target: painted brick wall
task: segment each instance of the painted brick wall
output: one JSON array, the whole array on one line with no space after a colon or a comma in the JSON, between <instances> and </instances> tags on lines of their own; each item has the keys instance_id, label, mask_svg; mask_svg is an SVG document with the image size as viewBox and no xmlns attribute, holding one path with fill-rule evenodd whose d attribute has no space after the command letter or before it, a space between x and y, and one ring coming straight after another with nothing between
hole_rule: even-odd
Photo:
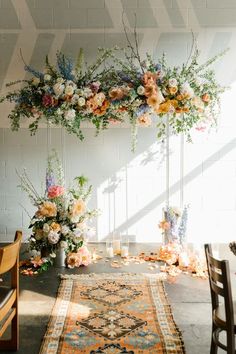
<instances>
[{"instance_id":1,"label":"painted brick wall","mask_svg":"<svg viewBox=\"0 0 236 354\"><path fill-rule=\"evenodd\" d=\"M226 242L235 238L236 220L236 126L234 113L235 109L236 79L235 59L236 51L236 1L232 0L43 0L0 0L0 83L1 93L6 92L5 83L26 77L20 55L21 48L25 61L38 69L42 68L45 55L48 54L53 62L57 49L75 57L80 47L84 48L88 62L93 59L98 46L126 45L122 24L122 13L128 27L133 27L136 14L141 55L147 51L157 58L165 50L170 65L177 65L186 60L190 52L192 38L191 31L195 32L203 61L227 47L231 48L227 55L215 67L218 79L232 88L222 96L222 111L218 131L209 135L195 134L193 144L184 143L184 178L180 180L180 164L181 154L179 137L170 139L170 203L177 206L180 202L180 186L184 183L184 203L190 203L190 216L188 232L189 240L197 242L212 241ZM91 206L100 208L102 213L97 222L97 240L103 239L116 228L117 232L132 235L138 241L161 241L161 236L157 226L161 216L166 196L166 177L165 158L162 144L156 141L156 133L154 128L140 129L137 150L134 154L130 152L130 130L122 126L111 129L94 138L94 129L85 126L85 141L82 143L59 128L51 129L49 139L45 128L41 128L35 137L30 136L24 125L17 134L10 131L8 118L9 104L1 104L0 109L0 241L11 240L16 228L23 228L26 236L29 219L24 208L32 215L33 209L26 197L17 187L19 181L15 171L25 167L39 189L42 188L47 150L52 147L58 150L62 158L66 173L67 184L76 175L83 173L87 175L94 186L94 195L91 201Z\"/></svg>"}]
</instances>

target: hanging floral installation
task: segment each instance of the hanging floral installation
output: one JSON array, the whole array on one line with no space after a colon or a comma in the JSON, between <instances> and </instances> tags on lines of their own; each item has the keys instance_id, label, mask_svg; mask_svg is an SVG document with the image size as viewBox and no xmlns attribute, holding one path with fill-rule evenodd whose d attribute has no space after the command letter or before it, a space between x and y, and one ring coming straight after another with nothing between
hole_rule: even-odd
<instances>
[{"instance_id":1,"label":"hanging floral installation","mask_svg":"<svg viewBox=\"0 0 236 354\"><path fill-rule=\"evenodd\" d=\"M188 140L191 140L191 129L204 130L216 125L219 110L220 94L225 90L216 80L214 71L209 68L224 52L217 55L203 64L199 64L199 51L194 43L188 60L180 67L168 67L165 54L157 62L147 53L145 58L141 59L139 52L136 31L135 33L135 45L131 43L127 34L128 45L127 49L122 50L116 47L111 49L100 49L96 61L88 66L84 65L83 52L81 48L77 60L73 60L58 51L55 67L46 56L44 71L40 72L25 64L25 70L31 74L32 78L9 83L8 88L20 83L20 88L6 94L0 101L9 101L16 104L9 114L12 130L19 130L21 120L24 116L29 119L29 127L31 134L35 134L41 121L46 119L47 123L51 125L59 125L65 127L68 132L76 134L82 141L84 137L81 128L81 123L85 121L92 123L96 128L97 133L113 124L129 121L132 128L134 145L138 126L150 126L154 120L157 126L157 137L161 140L165 139L167 122L170 134L186 133ZM122 51L124 59L119 59L120 50Z\"/></svg>"}]
</instances>

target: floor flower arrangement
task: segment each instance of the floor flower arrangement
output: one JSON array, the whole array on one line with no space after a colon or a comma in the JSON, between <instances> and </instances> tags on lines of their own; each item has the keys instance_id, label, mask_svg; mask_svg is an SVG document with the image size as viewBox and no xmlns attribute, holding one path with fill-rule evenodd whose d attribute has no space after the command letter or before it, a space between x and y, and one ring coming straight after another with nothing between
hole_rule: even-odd
<instances>
[{"instance_id":1,"label":"floor flower arrangement","mask_svg":"<svg viewBox=\"0 0 236 354\"><path fill-rule=\"evenodd\" d=\"M66 265L70 268L77 267L91 263L91 255L86 245L87 239L95 233L95 229L89 225L89 221L98 215L98 210L90 210L87 204L92 191L92 186L88 186L88 179L83 176L76 177L72 186L66 190L63 171L61 163L55 151L48 158L46 176L46 186L44 196L39 195L25 172L20 177L20 186L28 195L32 203L37 209L34 215L31 219L29 227L32 231L29 240L28 249L36 253L36 257L21 265L30 266L33 271L47 270L55 258L59 249L64 250L66 257Z\"/></svg>"},{"instance_id":2,"label":"floor flower arrangement","mask_svg":"<svg viewBox=\"0 0 236 354\"><path fill-rule=\"evenodd\" d=\"M220 96L224 89L216 80L214 71L209 68L223 53L219 54L203 64L199 64L199 52L196 45L186 63L179 67L169 67L164 55L157 62L148 53L145 58L141 59L137 43L134 47L129 41L128 48L125 52L124 59L119 59L118 48L108 49L100 49L97 60L86 68L83 63L83 51L80 50L77 60L73 60L58 51L56 65L51 64L47 56L45 60L45 66L43 71L38 71L25 64L25 70L31 74L33 78L9 83L9 87L21 83L25 84L1 98L0 102L6 100L16 104L9 114L12 130L19 130L21 118L25 117L29 119L29 128L32 134L36 132L43 117L50 124L64 126L69 133L75 133L82 141L84 137L81 128L82 121L90 121L96 128L97 132L106 128L111 124L123 122L129 120L132 127L133 141L133 148L135 148L136 135L138 126L150 126L155 116L158 130L157 134L159 139L165 139L167 124L170 134L185 133L190 141L192 127L201 131L216 125Z\"/></svg>"}]
</instances>

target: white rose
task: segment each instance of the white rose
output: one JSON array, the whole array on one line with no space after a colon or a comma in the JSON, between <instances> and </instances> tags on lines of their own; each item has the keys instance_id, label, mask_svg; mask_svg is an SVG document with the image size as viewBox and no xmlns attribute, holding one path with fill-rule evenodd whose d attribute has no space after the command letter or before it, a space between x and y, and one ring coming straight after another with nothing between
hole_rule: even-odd
<instances>
[{"instance_id":1,"label":"white rose","mask_svg":"<svg viewBox=\"0 0 236 354\"><path fill-rule=\"evenodd\" d=\"M58 233L54 231L50 231L48 235L48 242L51 244L57 244L59 240L59 235Z\"/></svg>"},{"instance_id":2,"label":"white rose","mask_svg":"<svg viewBox=\"0 0 236 354\"><path fill-rule=\"evenodd\" d=\"M87 98L91 96L92 94L93 96L92 90L89 88L85 88L83 91L83 96Z\"/></svg>"},{"instance_id":3,"label":"white rose","mask_svg":"<svg viewBox=\"0 0 236 354\"><path fill-rule=\"evenodd\" d=\"M34 86L38 86L40 82L40 79L35 77L34 79L33 77L32 83Z\"/></svg>"},{"instance_id":4,"label":"white rose","mask_svg":"<svg viewBox=\"0 0 236 354\"><path fill-rule=\"evenodd\" d=\"M74 88L71 86L66 86L65 89L65 94L69 96L72 96L74 92Z\"/></svg>"},{"instance_id":5,"label":"white rose","mask_svg":"<svg viewBox=\"0 0 236 354\"><path fill-rule=\"evenodd\" d=\"M170 87L174 87L178 86L178 83L176 79L174 78L170 78L168 81L169 88Z\"/></svg>"},{"instance_id":6,"label":"white rose","mask_svg":"<svg viewBox=\"0 0 236 354\"><path fill-rule=\"evenodd\" d=\"M67 235L70 231L69 227L67 225L63 225L61 228L61 232L63 235Z\"/></svg>"},{"instance_id":7,"label":"white rose","mask_svg":"<svg viewBox=\"0 0 236 354\"><path fill-rule=\"evenodd\" d=\"M64 89L65 87L62 83L58 82L59 83L54 84L53 89L56 96L59 96L63 94L64 93Z\"/></svg>"},{"instance_id":8,"label":"white rose","mask_svg":"<svg viewBox=\"0 0 236 354\"><path fill-rule=\"evenodd\" d=\"M75 94L74 94L71 99L71 102L74 106L74 104L78 103L79 97L80 99L79 95Z\"/></svg>"},{"instance_id":9,"label":"white rose","mask_svg":"<svg viewBox=\"0 0 236 354\"><path fill-rule=\"evenodd\" d=\"M46 233L48 233L50 230L50 226L46 223L44 223L43 227L43 231Z\"/></svg>"},{"instance_id":10,"label":"white rose","mask_svg":"<svg viewBox=\"0 0 236 354\"><path fill-rule=\"evenodd\" d=\"M44 77L44 81L50 81L51 79L51 75L47 74L45 74Z\"/></svg>"},{"instance_id":11,"label":"white rose","mask_svg":"<svg viewBox=\"0 0 236 354\"><path fill-rule=\"evenodd\" d=\"M80 97L78 100L78 105L81 107L85 105L86 101L83 97Z\"/></svg>"},{"instance_id":12,"label":"white rose","mask_svg":"<svg viewBox=\"0 0 236 354\"><path fill-rule=\"evenodd\" d=\"M194 92L192 88L191 87L188 82L186 82L182 84L180 90L181 94L189 96L189 98L192 98L194 96Z\"/></svg>"},{"instance_id":13,"label":"white rose","mask_svg":"<svg viewBox=\"0 0 236 354\"><path fill-rule=\"evenodd\" d=\"M75 120L74 119L76 115L76 113L74 109L69 109L71 110L67 110L64 114L65 119L69 121Z\"/></svg>"},{"instance_id":14,"label":"white rose","mask_svg":"<svg viewBox=\"0 0 236 354\"><path fill-rule=\"evenodd\" d=\"M139 95L143 95L145 91L145 88L141 85L137 88L137 92Z\"/></svg>"}]
</instances>

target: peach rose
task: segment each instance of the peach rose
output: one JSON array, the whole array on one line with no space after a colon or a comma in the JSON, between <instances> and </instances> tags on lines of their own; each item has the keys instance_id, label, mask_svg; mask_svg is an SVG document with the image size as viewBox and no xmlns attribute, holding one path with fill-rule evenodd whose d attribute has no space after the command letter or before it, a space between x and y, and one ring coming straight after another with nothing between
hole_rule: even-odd
<instances>
[{"instance_id":1,"label":"peach rose","mask_svg":"<svg viewBox=\"0 0 236 354\"><path fill-rule=\"evenodd\" d=\"M51 202L44 202L44 203L40 205L38 210L36 214L36 216L41 217L52 217L56 216L57 212L57 208L55 203Z\"/></svg>"},{"instance_id":2,"label":"peach rose","mask_svg":"<svg viewBox=\"0 0 236 354\"><path fill-rule=\"evenodd\" d=\"M156 94L157 89L156 85L152 84L145 86L145 89L144 94L146 97L150 97Z\"/></svg>"},{"instance_id":3,"label":"peach rose","mask_svg":"<svg viewBox=\"0 0 236 354\"><path fill-rule=\"evenodd\" d=\"M124 97L124 93L122 89L120 88L113 88L109 90L109 96L111 99L112 100L119 100L123 98Z\"/></svg>"},{"instance_id":4,"label":"peach rose","mask_svg":"<svg viewBox=\"0 0 236 354\"><path fill-rule=\"evenodd\" d=\"M147 127L151 125L152 121L149 115L148 114L144 114L138 118L138 124L141 126Z\"/></svg>"},{"instance_id":5,"label":"peach rose","mask_svg":"<svg viewBox=\"0 0 236 354\"><path fill-rule=\"evenodd\" d=\"M71 209L71 215L73 216L77 216L82 215L85 211L85 207L86 209L84 201L81 199L80 199L76 201L73 205Z\"/></svg>"},{"instance_id":6,"label":"peach rose","mask_svg":"<svg viewBox=\"0 0 236 354\"><path fill-rule=\"evenodd\" d=\"M143 76L143 82L146 86L149 83L153 83L151 82L155 83L157 78L157 74L155 73L153 73L149 71L147 71Z\"/></svg>"}]
</instances>

